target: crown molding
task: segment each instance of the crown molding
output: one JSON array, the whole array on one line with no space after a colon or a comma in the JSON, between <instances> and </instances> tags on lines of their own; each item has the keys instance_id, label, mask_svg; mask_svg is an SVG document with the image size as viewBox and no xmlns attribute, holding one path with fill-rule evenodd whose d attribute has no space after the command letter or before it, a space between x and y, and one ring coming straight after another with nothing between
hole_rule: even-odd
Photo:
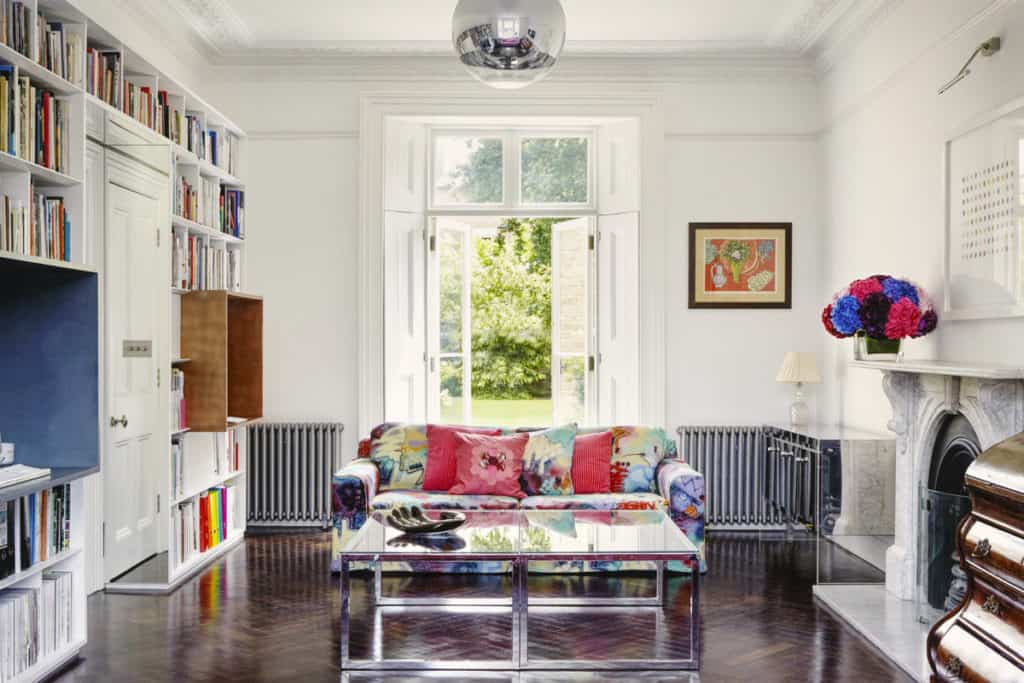
<instances>
[{"instance_id":1,"label":"crown molding","mask_svg":"<svg viewBox=\"0 0 1024 683\"><path fill-rule=\"evenodd\" d=\"M897 7L901 4L902 0L857 0L821 35L811 49L820 75L826 74L855 49L874 28L878 25Z\"/></svg>"}]
</instances>

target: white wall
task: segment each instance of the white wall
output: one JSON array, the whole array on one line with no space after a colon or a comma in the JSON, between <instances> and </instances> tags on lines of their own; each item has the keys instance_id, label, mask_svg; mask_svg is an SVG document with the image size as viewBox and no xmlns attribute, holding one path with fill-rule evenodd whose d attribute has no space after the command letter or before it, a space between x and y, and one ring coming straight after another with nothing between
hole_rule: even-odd
<instances>
[{"instance_id":1,"label":"white wall","mask_svg":"<svg viewBox=\"0 0 1024 683\"><path fill-rule=\"evenodd\" d=\"M639 85L663 98L665 115L666 186L671 197L666 257L673 267L668 283L669 429L684 423L749 423L785 419L790 392L773 381L785 350L822 350L824 341L812 333L816 313L821 243L817 187L818 163L814 131L821 126L816 83L805 74L749 74L691 77ZM225 71L207 89L216 93L216 104L249 132L249 288L266 296L267 329L265 393L267 419L337 419L346 423L346 459L353 456L357 423L356 252L359 98L365 92L404 93L418 91L496 94L470 84L467 76L428 82L278 79L266 73ZM738 221L793 221L795 246L795 307L793 311L687 311L684 281L687 224L691 221ZM609 85L554 77L534 88L603 94Z\"/></svg>"},{"instance_id":2,"label":"white wall","mask_svg":"<svg viewBox=\"0 0 1024 683\"><path fill-rule=\"evenodd\" d=\"M827 126L822 141L827 177L827 240L824 264L826 296L855 278L882 271L909 277L923 285L938 303L942 301L944 207L942 162L943 144L951 133L978 116L1024 94L1024 4L1005 0L905 0L897 4L859 47L829 74L821 86ZM1024 320L982 321L941 321L938 331L927 339L911 341L906 345L908 356L970 362L1019 363L1023 362ZM881 389L880 373L845 367L852 354L850 343L829 343L827 416L865 429L883 430L892 411ZM1003 37L1003 52L974 64L972 75L942 96L936 90L953 76L979 43L995 34Z\"/></svg>"}]
</instances>

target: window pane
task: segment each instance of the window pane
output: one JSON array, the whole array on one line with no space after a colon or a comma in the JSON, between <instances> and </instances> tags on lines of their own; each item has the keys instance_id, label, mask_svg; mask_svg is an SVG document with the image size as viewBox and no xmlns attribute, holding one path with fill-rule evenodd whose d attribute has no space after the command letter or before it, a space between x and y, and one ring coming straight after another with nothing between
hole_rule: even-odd
<instances>
[{"instance_id":1,"label":"window pane","mask_svg":"<svg viewBox=\"0 0 1024 683\"><path fill-rule=\"evenodd\" d=\"M464 241L463 233L440 229L438 238L439 262L440 352L445 353L457 353L462 351L463 319L463 289Z\"/></svg>"},{"instance_id":2,"label":"window pane","mask_svg":"<svg viewBox=\"0 0 1024 683\"><path fill-rule=\"evenodd\" d=\"M523 202L528 204L549 203L586 203L588 199L588 139L583 137L568 137L564 138L523 138L521 152L522 172L521 185Z\"/></svg>"},{"instance_id":3,"label":"window pane","mask_svg":"<svg viewBox=\"0 0 1024 683\"><path fill-rule=\"evenodd\" d=\"M440 362L440 416L442 422L447 423L458 424L462 422L463 408L463 362L461 358L443 358Z\"/></svg>"},{"instance_id":4,"label":"window pane","mask_svg":"<svg viewBox=\"0 0 1024 683\"><path fill-rule=\"evenodd\" d=\"M434 143L434 178L433 199L435 205L486 204L500 204L503 200L503 147L501 138L491 138L467 136L437 136Z\"/></svg>"},{"instance_id":5,"label":"window pane","mask_svg":"<svg viewBox=\"0 0 1024 683\"><path fill-rule=\"evenodd\" d=\"M586 341L587 299L586 287L587 283L588 250L586 224L577 229L564 229L558 232L557 274L558 278L558 322L559 328L558 351L562 353L572 353L585 354L587 349Z\"/></svg>"},{"instance_id":6,"label":"window pane","mask_svg":"<svg viewBox=\"0 0 1024 683\"><path fill-rule=\"evenodd\" d=\"M586 421L585 402L585 366L583 357L560 358L559 407L559 415L556 420L557 425L572 421L582 423Z\"/></svg>"}]
</instances>

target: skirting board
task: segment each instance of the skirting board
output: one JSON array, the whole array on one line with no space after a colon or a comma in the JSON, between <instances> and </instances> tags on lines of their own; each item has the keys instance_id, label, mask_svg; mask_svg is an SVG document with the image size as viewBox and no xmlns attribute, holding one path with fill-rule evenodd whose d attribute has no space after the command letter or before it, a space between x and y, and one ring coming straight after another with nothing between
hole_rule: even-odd
<instances>
[{"instance_id":1,"label":"skirting board","mask_svg":"<svg viewBox=\"0 0 1024 683\"><path fill-rule=\"evenodd\" d=\"M883 584L819 584L812 587L815 598L831 612L846 623L894 664L916 680L925 682L930 678L926 657L926 639L929 627L919 622L916 602L902 600L888 592Z\"/></svg>"},{"instance_id":2,"label":"skirting board","mask_svg":"<svg viewBox=\"0 0 1024 683\"><path fill-rule=\"evenodd\" d=\"M244 535L238 535L224 542L208 553L201 561L190 567L188 571L178 576L172 581L166 584L152 583L107 583L104 589L106 593L117 594L133 594L166 595L173 592L188 580L207 568L215 561L242 542Z\"/></svg>"}]
</instances>

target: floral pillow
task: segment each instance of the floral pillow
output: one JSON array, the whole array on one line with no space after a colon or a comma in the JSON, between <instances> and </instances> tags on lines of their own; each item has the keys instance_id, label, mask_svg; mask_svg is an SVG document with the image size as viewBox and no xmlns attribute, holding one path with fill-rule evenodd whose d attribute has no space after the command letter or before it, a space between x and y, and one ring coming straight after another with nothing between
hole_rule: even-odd
<instances>
[{"instance_id":1,"label":"floral pillow","mask_svg":"<svg viewBox=\"0 0 1024 683\"><path fill-rule=\"evenodd\" d=\"M574 494L571 472L577 428L575 422L563 426L542 431L530 433L524 455L522 481L523 489L527 495L537 495L570 496Z\"/></svg>"},{"instance_id":2,"label":"floral pillow","mask_svg":"<svg viewBox=\"0 0 1024 683\"><path fill-rule=\"evenodd\" d=\"M455 495L473 494L477 495L486 494L524 498L525 494L520 488L520 476L522 472L523 454L529 440L529 434L517 434L506 436L494 436L475 434L455 433L457 462L456 481L449 493Z\"/></svg>"},{"instance_id":3,"label":"floral pillow","mask_svg":"<svg viewBox=\"0 0 1024 683\"><path fill-rule=\"evenodd\" d=\"M659 462L675 452L674 442L668 439L663 429L639 426L612 427L613 439L611 462L611 493L658 492L655 476Z\"/></svg>"}]
</instances>

